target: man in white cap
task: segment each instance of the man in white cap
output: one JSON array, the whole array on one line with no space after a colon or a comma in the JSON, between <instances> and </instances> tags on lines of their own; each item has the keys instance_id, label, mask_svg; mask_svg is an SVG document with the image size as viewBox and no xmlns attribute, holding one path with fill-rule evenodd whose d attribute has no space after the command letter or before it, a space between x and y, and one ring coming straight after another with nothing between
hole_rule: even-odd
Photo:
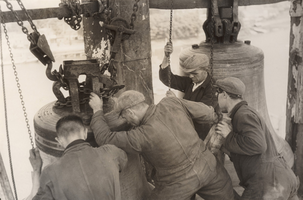
<instances>
[{"instance_id":1,"label":"man in white cap","mask_svg":"<svg viewBox=\"0 0 303 200\"><path fill-rule=\"evenodd\" d=\"M169 64L169 56L173 51L173 47L172 43L167 43L164 49L165 55L163 59L161 66L160 64L159 77L164 84L184 93L183 99L198 102L202 102L210 106L217 107L217 99L211 82L215 83L214 82L209 74L209 59L207 55L203 54L181 54L179 58L179 62L181 69L188 76L179 76L172 73ZM212 124L203 124L203 125L195 123L195 128L200 138L204 140L208 133Z\"/></svg>"},{"instance_id":2,"label":"man in white cap","mask_svg":"<svg viewBox=\"0 0 303 200\"><path fill-rule=\"evenodd\" d=\"M254 109L248 106L247 102L242 99L245 89L245 85L240 79L233 77L228 77L223 79L217 80L216 85L219 105L222 111L228 114L232 121L232 131L228 124L223 121L216 126L217 132L227 139L223 145L230 153L230 158L233 163L240 181L240 185L245 188L240 200L297 200L298 179L282 157L278 153L271 133L265 122Z\"/></svg>"},{"instance_id":3,"label":"man in white cap","mask_svg":"<svg viewBox=\"0 0 303 200\"><path fill-rule=\"evenodd\" d=\"M155 187L149 199L156 200L189 200L196 193L206 200L232 200L234 197L231 179L222 164L218 162L214 156L205 146L204 142L200 140L193 126L193 120L199 123L206 122L213 122L218 120L213 108L202 103L193 102L179 99L175 97L167 97L161 100L157 105L145 103L145 96L139 92L133 90L129 90L121 94L117 100L116 112L129 123L136 127L129 131L112 132L109 128L105 119L102 108L103 104L102 98L91 92L89 104L93 110L94 114L91 121L91 127L97 143L101 145L109 143L113 144L129 153L140 153L148 163L152 165L156 171L153 179L155 183Z\"/></svg>"}]
</instances>

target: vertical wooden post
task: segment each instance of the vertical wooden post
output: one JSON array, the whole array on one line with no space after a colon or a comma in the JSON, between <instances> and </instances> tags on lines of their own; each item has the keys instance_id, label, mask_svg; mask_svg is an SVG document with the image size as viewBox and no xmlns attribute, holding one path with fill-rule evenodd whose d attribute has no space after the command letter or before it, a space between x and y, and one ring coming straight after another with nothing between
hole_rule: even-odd
<instances>
[{"instance_id":1,"label":"vertical wooden post","mask_svg":"<svg viewBox=\"0 0 303 200\"><path fill-rule=\"evenodd\" d=\"M124 84L126 90L136 90L144 94L147 103L153 103L152 75L151 66L151 47L150 34L149 11L149 4L148 0L140 0L138 3L138 10L136 13L136 18L134 25L135 34L131 35L127 40L121 42L120 46L120 50L117 54L113 63L117 68L117 78L118 84ZM128 163L125 170L120 175L120 182L122 198L135 200L146 199L150 192L151 188L146 179L140 158L138 154L128 154ZM110 51L110 44L107 38L107 32L98 18L91 17L87 18L84 17L83 23L85 50L88 59L95 58L102 64L108 62ZM130 25L133 7L136 2L135 0L110 0L109 4L112 9L113 17L123 18ZM93 1L95 0L82 0L83 3Z\"/></svg>"},{"instance_id":2,"label":"vertical wooden post","mask_svg":"<svg viewBox=\"0 0 303 200\"><path fill-rule=\"evenodd\" d=\"M295 158L294 171L297 176L299 176L301 183L298 194L301 199L303 198L303 156L303 65L302 61L303 55L303 18L302 1L291 0L290 14L291 20L290 40L289 69L288 80L287 103L287 109L286 113L287 117L286 126L286 140L288 141L294 152Z\"/></svg>"},{"instance_id":3,"label":"vertical wooden post","mask_svg":"<svg viewBox=\"0 0 303 200\"><path fill-rule=\"evenodd\" d=\"M125 90L137 90L144 94L148 103L152 103L153 101L152 75L151 62L151 45L150 34L149 11L149 0L140 0L138 4L139 5L138 10L136 13L136 18L134 25L135 34L131 35L128 39L122 42L120 46L120 52L116 55L114 63L118 70L117 79L119 84L125 84ZM105 28L101 26L98 20L91 17L83 19L85 50L87 58L97 58L101 63L106 61L109 56L109 52L110 48L107 47L107 37ZM131 21L131 16L133 12L133 7L136 1L134 0L110 0L110 5L114 5L113 10L114 17L119 17L125 19L129 24ZM83 2L92 2L89 0L83 0Z\"/></svg>"},{"instance_id":4,"label":"vertical wooden post","mask_svg":"<svg viewBox=\"0 0 303 200\"><path fill-rule=\"evenodd\" d=\"M0 196L0 199L3 200L14 200L13 192L12 191L8 178L5 168L1 153L0 154L0 184L2 189L0 192L1 195L1 191L3 192L3 197Z\"/></svg>"}]
</instances>

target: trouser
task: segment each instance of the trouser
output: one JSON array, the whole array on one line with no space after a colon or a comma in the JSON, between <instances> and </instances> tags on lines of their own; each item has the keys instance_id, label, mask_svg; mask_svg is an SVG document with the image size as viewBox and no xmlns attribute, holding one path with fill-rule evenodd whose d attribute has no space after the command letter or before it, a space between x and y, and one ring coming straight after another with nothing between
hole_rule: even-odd
<instances>
[{"instance_id":1,"label":"trouser","mask_svg":"<svg viewBox=\"0 0 303 200\"><path fill-rule=\"evenodd\" d=\"M190 200L193 194L197 194L206 200L233 200L234 198L232 183L230 177L228 173L222 164L218 163L216 159L209 150L201 153L191 170L184 174L184 178L177 181L168 182L164 184L157 184L150 197L149 200Z\"/></svg>"},{"instance_id":2,"label":"trouser","mask_svg":"<svg viewBox=\"0 0 303 200\"><path fill-rule=\"evenodd\" d=\"M270 163L265 164L268 167L263 167L263 176L261 179L251 182L245 189L240 199L241 200L298 200L297 192L299 185L299 179L295 175L288 165L280 158Z\"/></svg>"}]
</instances>

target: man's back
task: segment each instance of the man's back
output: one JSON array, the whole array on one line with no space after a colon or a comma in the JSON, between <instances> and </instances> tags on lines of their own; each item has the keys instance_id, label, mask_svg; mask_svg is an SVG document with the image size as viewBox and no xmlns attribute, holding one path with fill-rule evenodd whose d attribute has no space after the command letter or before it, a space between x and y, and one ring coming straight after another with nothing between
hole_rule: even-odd
<instances>
[{"instance_id":1,"label":"man's back","mask_svg":"<svg viewBox=\"0 0 303 200\"><path fill-rule=\"evenodd\" d=\"M143 132L145 140L142 144L142 149L143 155L147 156L149 160L154 166L164 170L172 168L177 171L179 166L183 169L188 165L192 164L198 153L205 148L204 144L199 138L193 126L191 117L186 112L180 101L175 98L164 98L158 105L150 107L143 121L143 125L137 128L139 130Z\"/></svg>"},{"instance_id":2,"label":"man's back","mask_svg":"<svg viewBox=\"0 0 303 200\"><path fill-rule=\"evenodd\" d=\"M119 179L119 171L125 166L127 159L125 152L112 145L107 145L97 148L93 148L86 142L77 140L70 145L65 151L63 155L59 160L48 166L43 171L40 180L40 187L38 193L34 199L53 199L63 200L68 199L72 200L95 199L121 199Z\"/></svg>"}]
</instances>

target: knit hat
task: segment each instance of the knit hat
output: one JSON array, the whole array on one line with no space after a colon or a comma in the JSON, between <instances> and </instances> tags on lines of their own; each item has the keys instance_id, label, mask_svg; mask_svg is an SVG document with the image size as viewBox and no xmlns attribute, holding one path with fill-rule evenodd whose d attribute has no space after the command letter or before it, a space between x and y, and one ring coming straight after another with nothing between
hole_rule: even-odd
<instances>
[{"instance_id":1,"label":"knit hat","mask_svg":"<svg viewBox=\"0 0 303 200\"><path fill-rule=\"evenodd\" d=\"M198 69L202 69L208 72L209 72L209 59L207 55L203 54L193 54L189 55L186 53L182 53L184 54L180 54L179 59L179 63L181 68L185 73L189 73L193 71Z\"/></svg>"},{"instance_id":2,"label":"knit hat","mask_svg":"<svg viewBox=\"0 0 303 200\"><path fill-rule=\"evenodd\" d=\"M232 94L239 95L241 97L245 92L245 86L243 82L239 79L234 77L225 77L227 78L217 80L215 85L213 86L218 87L227 92Z\"/></svg>"},{"instance_id":3,"label":"knit hat","mask_svg":"<svg viewBox=\"0 0 303 200\"><path fill-rule=\"evenodd\" d=\"M140 103L145 101L145 98L143 94L137 91L133 90L129 90L124 92L117 98L116 102L115 111L116 112L120 114L121 114L122 111L126 109L136 105Z\"/></svg>"}]
</instances>

